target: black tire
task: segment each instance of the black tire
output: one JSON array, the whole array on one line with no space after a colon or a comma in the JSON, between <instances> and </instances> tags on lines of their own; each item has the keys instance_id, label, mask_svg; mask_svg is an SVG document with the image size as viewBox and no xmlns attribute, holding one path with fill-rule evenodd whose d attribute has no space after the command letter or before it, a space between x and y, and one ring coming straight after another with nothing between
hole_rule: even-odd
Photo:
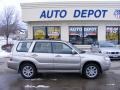
<instances>
[{"instance_id":1,"label":"black tire","mask_svg":"<svg viewBox=\"0 0 120 90\"><path fill-rule=\"evenodd\" d=\"M97 64L93 63L90 63L86 64L83 68L82 73L83 77L87 78L88 79L93 79L97 78L100 74L100 68ZM89 70L91 69L89 68L95 69L90 72Z\"/></svg>"},{"instance_id":2,"label":"black tire","mask_svg":"<svg viewBox=\"0 0 120 90\"><path fill-rule=\"evenodd\" d=\"M37 73L36 67L32 64L30 63L23 63L20 67L20 72L22 76L26 79L31 79L35 77ZM28 71L27 70L25 75L25 69L26 69L29 68ZM29 71L30 70L32 71Z\"/></svg>"}]
</instances>

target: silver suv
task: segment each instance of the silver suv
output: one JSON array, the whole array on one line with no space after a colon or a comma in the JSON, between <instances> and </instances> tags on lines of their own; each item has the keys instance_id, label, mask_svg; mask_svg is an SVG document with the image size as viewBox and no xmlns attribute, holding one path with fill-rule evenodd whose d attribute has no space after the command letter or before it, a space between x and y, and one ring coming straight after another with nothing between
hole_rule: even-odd
<instances>
[{"instance_id":1,"label":"silver suv","mask_svg":"<svg viewBox=\"0 0 120 90\"><path fill-rule=\"evenodd\" d=\"M27 79L34 78L39 71L39 73L52 72L57 72L68 73L73 72L80 73L85 77L91 79L93 79L97 77L104 71L109 69L111 64L109 57L98 54L86 53L80 50L69 43L67 42L61 41L43 40L27 40L25 41L18 41L14 47L13 47L10 59L8 62L8 68L10 68L16 70L21 73L22 76Z\"/></svg>"}]
</instances>

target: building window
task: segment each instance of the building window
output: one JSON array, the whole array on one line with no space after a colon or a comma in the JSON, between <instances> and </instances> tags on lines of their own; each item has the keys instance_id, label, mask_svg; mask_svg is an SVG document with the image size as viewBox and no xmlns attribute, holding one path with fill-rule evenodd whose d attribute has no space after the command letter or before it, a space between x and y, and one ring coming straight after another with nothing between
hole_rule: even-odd
<instances>
[{"instance_id":1,"label":"building window","mask_svg":"<svg viewBox=\"0 0 120 90\"><path fill-rule=\"evenodd\" d=\"M69 29L69 39L70 43L78 45L89 45L96 41L97 39L97 33L98 27L96 26L70 26Z\"/></svg>"},{"instance_id":2,"label":"building window","mask_svg":"<svg viewBox=\"0 0 120 90\"><path fill-rule=\"evenodd\" d=\"M49 40L60 40L60 30L61 32L60 26L34 26L33 29L33 39L38 40L46 40L44 39Z\"/></svg>"},{"instance_id":3,"label":"building window","mask_svg":"<svg viewBox=\"0 0 120 90\"><path fill-rule=\"evenodd\" d=\"M106 40L109 41L113 42L115 44L119 44L120 42L120 26L106 26Z\"/></svg>"}]
</instances>

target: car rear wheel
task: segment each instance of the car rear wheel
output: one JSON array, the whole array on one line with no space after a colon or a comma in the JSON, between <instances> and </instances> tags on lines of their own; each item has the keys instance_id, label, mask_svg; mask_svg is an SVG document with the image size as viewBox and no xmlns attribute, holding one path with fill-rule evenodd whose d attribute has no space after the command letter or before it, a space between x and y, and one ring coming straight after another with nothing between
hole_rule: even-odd
<instances>
[{"instance_id":1,"label":"car rear wheel","mask_svg":"<svg viewBox=\"0 0 120 90\"><path fill-rule=\"evenodd\" d=\"M90 79L94 79L98 77L100 73L100 68L97 64L93 63L89 63L85 65L83 69L83 76L86 78Z\"/></svg>"},{"instance_id":2,"label":"car rear wheel","mask_svg":"<svg viewBox=\"0 0 120 90\"><path fill-rule=\"evenodd\" d=\"M25 64L21 65L20 70L22 76L27 79L30 79L35 77L37 73L37 71L34 65L29 63L23 63Z\"/></svg>"}]
</instances>

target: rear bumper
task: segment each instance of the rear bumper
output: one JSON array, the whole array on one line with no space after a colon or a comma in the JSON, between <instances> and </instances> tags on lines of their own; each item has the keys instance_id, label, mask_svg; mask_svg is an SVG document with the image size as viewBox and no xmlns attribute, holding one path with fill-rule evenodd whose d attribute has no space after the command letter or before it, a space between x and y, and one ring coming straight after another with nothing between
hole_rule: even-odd
<instances>
[{"instance_id":1,"label":"rear bumper","mask_svg":"<svg viewBox=\"0 0 120 90\"><path fill-rule=\"evenodd\" d=\"M19 63L17 62L12 61L8 61L7 64L8 68L13 69L18 71L18 69Z\"/></svg>"}]
</instances>

